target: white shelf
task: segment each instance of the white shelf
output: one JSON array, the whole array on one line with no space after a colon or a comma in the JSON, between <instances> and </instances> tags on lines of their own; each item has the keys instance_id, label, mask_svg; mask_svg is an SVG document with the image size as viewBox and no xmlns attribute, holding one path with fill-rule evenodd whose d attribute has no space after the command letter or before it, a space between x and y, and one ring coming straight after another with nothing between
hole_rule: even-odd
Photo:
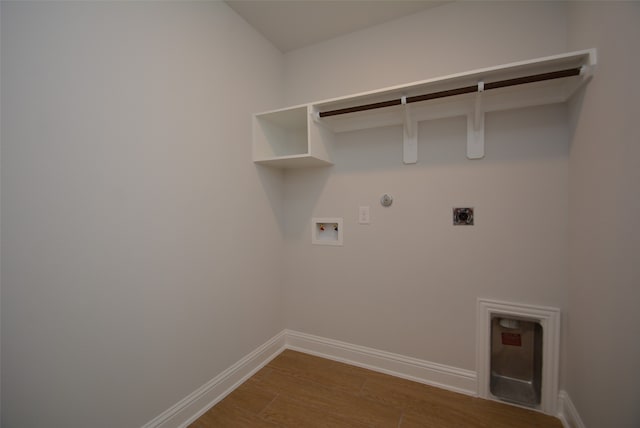
<instances>
[{"instance_id":1,"label":"white shelf","mask_svg":"<svg viewBox=\"0 0 640 428\"><path fill-rule=\"evenodd\" d=\"M332 140L332 135L310 119L313 109L311 105L303 105L254 115L253 122L253 159L255 163L281 168L302 168L326 166L332 165L328 148Z\"/></svg>"},{"instance_id":2,"label":"white shelf","mask_svg":"<svg viewBox=\"0 0 640 428\"><path fill-rule=\"evenodd\" d=\"M463 115L468 117L468 158L481 158L484 154L484 113L494 111L565 102L583 85L591 78L596 62L596 49L590 49L476 70L313 103L306 105L254 115L254 162L282 168L324 166L333 164L330 155L335 133L386 126L401 125L405 127L405 163L415 163L417 159L416 122ZM485 84L563 70L581 68L579 75L476 92L431 100L321 118L318 113L459 88Z\"/></svg>"},{"instance_id":3,"label":"white shelf","mask_svg":"<svg viewBox=\"0 0 640 428\"><path fill-rule=\"evenodd\" d=\"M254 117L254 158L255 160L308 154L307 106L302 106L264 113Z\"/></svg>"},{"instance_id":4,"label":"white shelf","mask_svg":"<svg viewBox=\"0 0 640 428\"><path fill-rule=\"evenodd\" d=\"M332 162L306 154L301 154L299 155L279 156L259 159L255 159L254 162L258 164L262 164L279 168L307 168L329 166L334 164Z\"/></svg>"}]
</instances>

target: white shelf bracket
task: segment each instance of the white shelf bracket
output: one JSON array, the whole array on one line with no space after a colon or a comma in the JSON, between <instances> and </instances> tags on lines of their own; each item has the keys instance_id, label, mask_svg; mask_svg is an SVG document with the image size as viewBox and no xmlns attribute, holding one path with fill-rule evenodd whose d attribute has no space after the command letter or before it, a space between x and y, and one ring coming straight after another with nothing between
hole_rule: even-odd
<instances>
[{"instance_id":1,"label":"white shelf bracket","mask_svg":"<svg viewBox=\"0 0 640 428\"><path fill-rule=\"evenodd\" d=\"M484 82L480 81L478 84L478 92L475 99L475 105L472 110L467 116L467 158L472 159L480 159L484 157L484 113L482 99L482 95L484 91Z\"/></svg>"},{"instance_id":2,"label":"white shelf bracket","mask_svg":"<svg viewBox=\"0 0 640 428\"><path fill-rule=\"evenodd\" d=\"M404 107L403 140L403 164L413 164L417 163L417 121L412 118L411 110L410 106L406 104L406 96L401 96L401 102Z\"/></svg>"},{"instance_id":3,"label":"white shelf bracket","mask_svg":"<svg viewBox=\"0 0 640 428\"><path fill-rule=\"evenodd\" d=\"M582 79L577 89L581 88L582 86L586 84L592 79L594 71L595 65L588 64L590 65L582 65L580 69L580 75Z\"/></svg>"}]
</instances>

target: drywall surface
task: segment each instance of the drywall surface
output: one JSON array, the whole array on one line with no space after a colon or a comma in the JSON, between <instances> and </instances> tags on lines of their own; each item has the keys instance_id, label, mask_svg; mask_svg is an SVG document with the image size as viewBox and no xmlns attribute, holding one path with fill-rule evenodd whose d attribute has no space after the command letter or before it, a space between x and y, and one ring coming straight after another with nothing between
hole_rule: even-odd
<instances>
[{"instance_id":1,"label":"drywall surface","mask_svg":"<svg viewBox=\"0 0 640 428\"><path fill-rule=\"evenodd\" d=\"M285 178L285 303L288 328L465 369L475 370L475 330L476 298L481 297L565 308L567 269L567 193L568 131L566 106L557 105L491 113L486 116L486 159L471 161L466 159L466 118L459 117L419 123L418 164L402 165L402 128L392 127L340 134L334 152L335 167L287 172ZM288 101L294 103L440 75L566 51L566 5L554 3L494 3L458 2L285 55ZM311 245L311 217L344 217L344 247ZM452 207L475 207L475 226L452 226ZM371 207L371 225L357 224L358 206ZM378 201L386 192L395 198L392 206L384 209Z\"/></svg>"},{"instance_id":2,"label":"drywall surface","mask_svg":"<svg viewBox=\"0 0 640 428\"><path fill-rule=\"evenodd\" d=\"M286 103L290 105L321 100L465 71L565 52L566 42L566 5L561 2L474 2L452 2L390 22L311 46L289 52L285 56Z\"/></svg>"},{"instance_id":3,"label":"drywall surface","mask_svg":"<svg viewBox=\"0 0 640 428\"><path fill-rule=\"evenodd\" d=\"M569 311L567 319L568 371L566 388L585 425L589 427L611 427L630 428L640 426L640 409L637 404L640 391L640 314L637 307L640 300L640 232L632 220L640 210L640 134L637 123L640 116L640 86L636 83L640 70L637 43L640 38L640 4L635 2L575 2L569 9L570 48L575 49L594 46L598 48L598 63L596 75L583 95L575 101L573 113L575 130L571 141L570 158L570 256Z\"/></svg>"},{"instance_id":4,"label":"drywall surface","mask_svg":"<svg viewBox=\"0 0 640 428\"><path fill-rule=\"evenodd\" d=\"M251 161L251 113L281 104L282 55L222 2L2 2L2 424L7 427L131 427L144 425L284 328L280 307L282 173L256 168Z\"/></svg>"}]
</instances>

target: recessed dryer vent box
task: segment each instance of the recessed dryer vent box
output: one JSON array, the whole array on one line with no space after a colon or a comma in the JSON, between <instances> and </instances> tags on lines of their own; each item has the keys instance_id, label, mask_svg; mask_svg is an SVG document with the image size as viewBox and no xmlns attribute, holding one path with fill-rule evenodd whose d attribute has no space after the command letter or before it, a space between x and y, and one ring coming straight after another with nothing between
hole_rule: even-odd
<instances>
[{"instance_id":1,"label":"recessed dryer vent box","mask_svg":"<svg viewBox=\"0 0 640 428\"><path fill-rule=\"evenodd\" d=\"M541 399L542 364L542 338L543 330L539 322L516 317L493 316L491 323L490 392L496 397L506 401L535 408L540 405Z\"/></svg>"},{"instance_id":2,"label":"recessed dryer vent box","mask_svg":"<svg viewBox=\"0 0 640 428\"><path fill-rule=\"evenodd\" d=\"M343 218L312 218L312 244L342 246L343 244Z\"/></svg>"}]
</instances>

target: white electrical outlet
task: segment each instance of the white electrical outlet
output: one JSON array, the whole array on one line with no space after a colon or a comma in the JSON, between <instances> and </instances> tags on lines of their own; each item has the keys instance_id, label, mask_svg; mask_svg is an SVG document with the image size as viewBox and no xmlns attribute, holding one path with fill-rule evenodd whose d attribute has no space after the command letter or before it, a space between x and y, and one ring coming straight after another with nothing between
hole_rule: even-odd
<instances>
[{"instance_id":1,"label":"white electrical outlet","mask_svg":"<svg viewBox=\"0 0 640 428\"><path fill-rule=\"evenodd\" d=\"M370 210L369 206L360 206L359 209L359 216L358 220L359 224L369 224L370 222Z\"/></svg>"}]
</instances>

